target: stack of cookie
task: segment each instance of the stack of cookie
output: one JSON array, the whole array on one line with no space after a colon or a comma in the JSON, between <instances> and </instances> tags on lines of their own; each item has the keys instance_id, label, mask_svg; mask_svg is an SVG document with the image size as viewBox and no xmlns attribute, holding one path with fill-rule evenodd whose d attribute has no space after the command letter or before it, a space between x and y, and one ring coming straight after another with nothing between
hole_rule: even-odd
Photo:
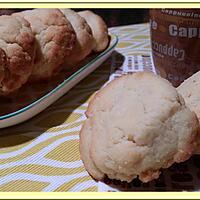
<instances>
[{"instance_id":1,"label":"stack of cookie","mask_svg":"<svg viewBox=\"0 0 200 200\"><path fill-rule=\"evenodd\" d=\"M148 182L159 177L160 169L170 167L173 163L177 163L185 161L191 157L199 149L200 133L199 125L200 115L200 72L194 75L176 89L166 80L157 75L147 72L140 72L130 75L125 75L109 83L97 93L90 102L86 114L87 118L80 132L80 149L81 157L87 170L92 177L97 180L102 180L106 177L113 179L130 182L137 177L144 182Z\"/></svg>"},{"instance_id":2,"label":"stack of cookie","mask_svg":"<svg viewBox=\"0 0 200 200\"><path fill-rule=\"evenodd\" d=\"M12 14L11 16L5 15L0 16L0 95L6 95L18 90L20 87L28 81L39 81L48 79L60 72L63 66L72 67L87 57L90 53L102 51L107 47L109 41L107 27L103 20L98 16L90 11L84 11L77 13L69 9L34 9Z\"/></svg>"}]
</instances>

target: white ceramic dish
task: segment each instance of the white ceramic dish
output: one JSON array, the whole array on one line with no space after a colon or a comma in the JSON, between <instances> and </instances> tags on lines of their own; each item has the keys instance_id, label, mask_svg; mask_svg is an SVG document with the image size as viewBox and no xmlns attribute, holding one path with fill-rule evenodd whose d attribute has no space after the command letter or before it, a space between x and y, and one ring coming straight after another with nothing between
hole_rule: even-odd
<instances>
[{"instance_id":1,"label":"white ceramic dish","mask_svg":"<svg viewBox=\"0 0 200 200\"><path fill-rule=\"evenodd\" d=\"M64 81L54 88L49 92L43 96L35 100L29 104L13 112L8 113L3 115L0 114L0 128L4 128L18 124L27 120L31 118L39 113L45 109L57 100L67 92L74 86L88 75L97 68L110 56L118 42L118 40L117 36L113 35L111 35L111 39L110 44L107 49L100 53L77 71L64 80Z\"/></svg>"}]
</instances>

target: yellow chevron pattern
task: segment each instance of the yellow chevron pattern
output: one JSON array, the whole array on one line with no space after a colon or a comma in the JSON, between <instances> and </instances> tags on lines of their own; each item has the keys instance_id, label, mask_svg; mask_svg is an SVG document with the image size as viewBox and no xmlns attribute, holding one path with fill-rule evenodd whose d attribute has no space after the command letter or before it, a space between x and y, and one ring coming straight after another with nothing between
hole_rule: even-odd
<instances>
[{"instance_id":1,"label":"yellow chevron pattern","mask_svg":"<svg viewBox=\"0 0 200 200\"><path fill-rule=\"evenodd\" d=\"M115 62L119 55L125 56L130 55L149 55L150 51L149 33L148 24L134 25L121 27L111 28L110 32L119 36L119 43L116 49L116 53L111 56L105 63L81 82L55 103L43 112L32 119L22 124L13 127L0 130L0 191L88 191L98 191L98 184L91 178L85 170L79 154L79 132L82 124L85 119L84 113L87 108L88 102L92 95L108 81L111 74L111 67L115 66ZM41 90L46 86L42 85L38 88ZM25 95L21 101L27 98ZM6 106L0 110L8 108ZM35 89L39 90L36 85ZM13 102L9 102L8 106Z\"/></svg>"}]
</instances>

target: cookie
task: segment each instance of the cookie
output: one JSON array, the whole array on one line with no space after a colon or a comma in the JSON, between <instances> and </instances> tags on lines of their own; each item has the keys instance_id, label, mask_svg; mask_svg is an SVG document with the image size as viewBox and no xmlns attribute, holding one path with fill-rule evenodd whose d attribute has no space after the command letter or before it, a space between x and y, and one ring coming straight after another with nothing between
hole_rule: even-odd
<instances>
[{"instance_id":1,"label":"cookie","mask_svg":"<svg viewBox=\"0 0 200 200\"><path fill-rule=\"evenodd\" d=\"M23 84L27 82L28 79L32 72L33 67L33 63L35 52L35 38L33 33L28 22L24 19L20 17L9 16L7 15L2 15L0 18L0 95L6 95L19 89Z\"/></svg>"},{"instance_id":2,"label":"cookie","mask_svg":"<svg viewBox=\"0 0 200 200\"><path fill-rule=\"evenodd\" d=\"M106 25L103 19L99 16L93 13L92 11L86 10L87 11L82 11L77 13L82 17L85 18L85 19L91 28L92 30L93 35L95 42L93 50L96 52L99 52L104 50L108 45L109 41L108 34L108 30Z\"/></svg>"},{"instance_id":3,"label":"cookie","mask_svg":"<svg viewBox=\"0 0 200 200\"><path fill-rule=\"evenodd\" d=\"M199 121L200 121L200 85L200 71L196 73L189 78L184 81L177 89L178 91L183 97L187 106L193 111L195 112L197 116ZM199 144L195 153L200 153L200 141L199 139Z\"/></svg>"},{"instance_id":4,"label":"cookie","mask_svg":"<svg viewBox=\"0 0 200 200\"><path fill-rule=\"evenodd\" d=\"M159 177L161 168L167 168L174 163L182 162L190 158L196 146L196 142L198 135L199 122L194 112L191 112L185 105L183 98L178 94L176 89L166 80L151 73L143 72L130 75L125 75L111 82L98 92L91 100L86 114L87 118L80 132L80 151L82 159L86 169L93 178L97 180L102 180L107 176L111 179L115 179L130 182L138 176L141 181L146 182L150 181Z\"/></svg>"},{"instance_id":5,"label":"cookie","mask_svg":"<svg viewBox=\"0 0 200 200\"><path fill-rule=\"evenodd\" d=\"M75 46L72 51L70 55L67 58L66 56L65 62L67 66L72 66L78 63L84 59L84 58L90 54L92 50L94 45L94 41L91 28L89 26L85 20L84 18L83 18L78 14L74 11L70 9L60 9L61 11L70 22L76 34L76 39Z\"/></svg>"},{"instance_id":6,"label":"cookie","mask_svg":"<svg viewBox=\"0 0 200 200\"><path fill-rule=\"evenodd\" d=\"M47 79L57 74L62 68L62 64L64 63L64 59L70 54L75 44L76 37L73 28L70 23L65 17L59 9L35 9L33 10L24 11L19 13L13 14L15 16L21 16L25 18L29 22L34 33L36 38L37 44L36 51L36 55L34 63L34 68L31 76L31 80L37 80L35 81Z\"/></svg>"}]
</instances>

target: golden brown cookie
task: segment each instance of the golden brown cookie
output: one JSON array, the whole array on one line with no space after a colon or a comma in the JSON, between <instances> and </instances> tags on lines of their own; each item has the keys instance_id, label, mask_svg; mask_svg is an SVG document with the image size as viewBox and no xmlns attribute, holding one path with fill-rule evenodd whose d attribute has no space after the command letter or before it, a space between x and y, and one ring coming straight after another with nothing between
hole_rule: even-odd
<instances>
[{"instance_id":1,"label":"golden brown cookie","mask_svg":"<svg viewBox=\"0 0 200 200\"><path fill-rule=\"evenodd\" d=\"M159 177L160 169L169 167L174 163L182 162L190 158L196 146L196 141L199 135L198 134L199 123L196 115L187 108L182 98L177 92L175 88L166 80L151 73L143 72L130 75L125 75L113 81L107 85L96 94L90 102L87 112L87 118L80 132L80 149L81 157L87 170L95 179L100 180L107 176L111 179L115 179L129 182L138 176L141 181L146 182L150 181Z\"/></svg>"},{"instance_id":2,"label":"golden brown cookie","mask_svg":"<svg viewBox=\"0 0 200 200\"><path fill-rule=\"evenodd\" d=\"M92 50L94 45L94 41L91 29L87 23L84 18L83 18L78 14L74 11L70 9L61 9L61 12L64 14L68 21L70 21L71 24L75 31L76 35L76 41L75 46L72 51L70 55L67 58L66 56L65 62L67 66L72 66L78 63L84 59L84 58L90 54Z\"/></svg>"},{"instance_id":3,"label":"golden brown cookie","mask_svg":"<svg viewBox=\"0 0 200 200\"><path fill-rule=\"evenodd\" d=\"M14 14L14 16L21 16L25 18L29 22L34 33L36 38L37 43L36 56L34 63L34 68L31 77L32 80L40 80L47 79L56 74L61 69L61 65L63 64L65 59L71 52L75 44L75 33L69 21L65 17L59 9L36 9L30 10Z\"/></svg>"},{"instance_id":4,"label":"golden brown cookie","mask_svg":"<svg viewBox=\"0 0 200 200\"><path fill-rule=\"evenodd\" d=\"M78 12L79 15L84 18L91 28L92 30L93 35L95 42L93 50L96 52L99 52L104 50L108 45L109 41L108 34L108 30L106 25L103 19L99 16L93 13L92 11L87 10L85 11Z\"/></svg>"},{"instance_id":5,"label":"golden brown cookie","mask_svg":"<svg viewBox=\"0 0 200 200\"><path fill-rule=\"evenodd\" d=\"M30 27L30 24L24 19L20 17L10 16L6 15L2 15L0 18L0 95L6 95L20 88L27 80L31 74L33 67L33 61L35 53L35 40L34 35Z\"/></svg>"}]
</instances>

